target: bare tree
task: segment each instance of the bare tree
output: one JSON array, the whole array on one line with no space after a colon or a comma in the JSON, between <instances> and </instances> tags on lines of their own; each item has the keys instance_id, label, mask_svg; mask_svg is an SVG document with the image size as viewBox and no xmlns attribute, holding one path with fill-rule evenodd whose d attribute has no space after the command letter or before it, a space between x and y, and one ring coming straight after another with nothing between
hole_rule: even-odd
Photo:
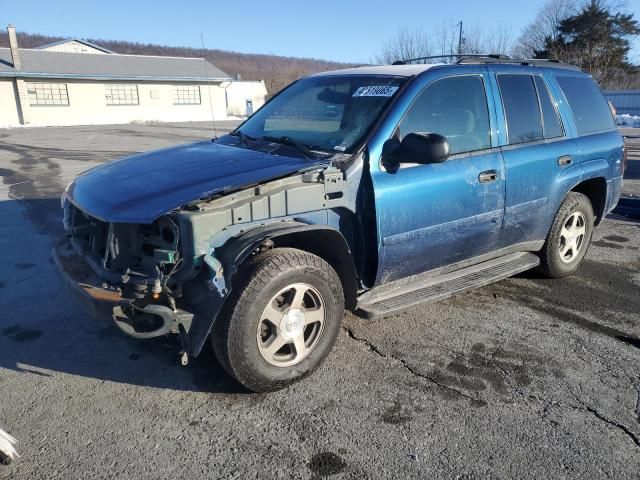
<instances>
[{"instance_id":1,"label":"bare tree","mask_svg":"<svg viewBox=\"0 0 640 480\"><path fill-rule=\"evenodd\" d=\"M533 21L523 30L514 49L513 53L517 56L524 58L533 58L536 51L544 50L547 39L556 40L558 36L560 23L567 18L573 15L578 11L579 3L577 0L548 0L540 10Z\"/></svg>"},{"instance_id":2,"label":"bare tree","mask_svg":"<svg viewBox=\"0 0 640 480\"><path fill-rule=\"evenodd\" d=\"M437 47L437 55L450 55L452 56L458 53L459 33L458 28L449 21L444 21L438 29L433 32L434 43Z\"/></svg>"},{"instance_id":3,"label":"bare tree","mask_svg":"<svg viewBox=\"0 0 640 480\"><path fill-rule=\"evenodd\" d=\"M486 31L478 24L464 27L461 40L459 26L450 21L444 21L440 27L428 33L421 29L410 30L406 28L399 30L396 36L385 42L380 53L375 59L379 63L391 63L396 60L403 59L424 57L432 55L441 55L445 57L437 61L453 62L458 54L507 53L511 48L513 41L512 29L506 24L500 24Z\"/></svg>"},{"instance_id":4,"label":"bare tree","mask_svg":"<svg viewBox=\"0 0 640 480\"><path fill-rule=\"evenodd\" d=\"M509 54L513 49L514 37L513 30L510 25L503 23L491 29L484 35L484 49L486 53L501 54Z\"/></svg>"},{"instance_id":5,"label":"bare tree","mask_svg":"<svg viewBox=\"0 0 640 480\"><path fill-rule=\"evenodd\" d=\"M427 34L421 29L415 29L401 28L395 36L384 43L381 51L375 58L376 63L392 63L397 60L424 57L432 55L433 50Z\"/></svg>"},{"instance_id":6,"label":"bare tree","mask_svg":"<svg viewBox=\"0 0 640 480\"><path fill-rule=\"evenodd\" d=\"M477 25L465 26L463 29L462 40L460 50L460 54L470 54L474 55L488 53L495 53L488 50L486 46L486 35L483 29L480 25L476 24Z\"/></svg>"}]
</instances>

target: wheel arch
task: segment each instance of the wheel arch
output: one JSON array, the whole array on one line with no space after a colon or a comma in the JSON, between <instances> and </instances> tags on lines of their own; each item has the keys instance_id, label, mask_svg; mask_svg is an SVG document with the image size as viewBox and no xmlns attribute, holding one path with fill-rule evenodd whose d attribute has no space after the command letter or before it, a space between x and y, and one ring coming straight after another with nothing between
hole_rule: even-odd
<instances>
[{"instance_id":1,"label":"wheel arch","mask_svg":"<svg viewBox=\"0 0 640 480\"><path fill-rule=\"evenodd\" d=\"M571 191L583 194L589 199L593 208L596 220L595 223L596 227L601 222L604 216L607 196L607 183L605 177L594 177L580 182L571 189Z\"/></svg>"},{"instance_id":2,"label":"wheel arch","mask_svg":"<svg viewBox=\"0 0 640 480\"><path fill-rule=\"evenodd\" d=\"M345 308L351 310L355 309L357 298L358 277L353 257L347 241L340 231L325 225L307 224L295 221L287 221L259 226L231 239L223 246L216 250L216 255L221 261L225 269L225 278L229 285L241 265L252 255L259 251L280 247L295 248L319 256L332 266L340 278L345 296Z\"/></svg>"}]
</instances>

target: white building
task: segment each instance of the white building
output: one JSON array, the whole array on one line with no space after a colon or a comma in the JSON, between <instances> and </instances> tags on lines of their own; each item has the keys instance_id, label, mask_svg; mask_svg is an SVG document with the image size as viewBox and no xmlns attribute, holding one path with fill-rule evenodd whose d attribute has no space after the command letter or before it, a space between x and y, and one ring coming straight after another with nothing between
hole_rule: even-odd
<instances>
[{"instance_id":1,"label":"white building","mask_svg":"<svg viewBox=\"0 0 640 480\"><path fill-rule=\"evenodd\" d=\"M201 121L226 119L228 110L232 116L246 113L247 99L251 99L251 107L254 111L264 103L266 92L263 82L242 82L253 86L232 87L231 77L204 59L160 56L120 55L86 41L73 39L33 49L18 48L14 27L8 26L10 48L0 48L0 127L105 124L160 121ZM245 104L245 110L235 108L239 104Z\"/></svg>"},{"instance_id":2,"label":"white building","mask_svg":"<svg viewBox=\"0 0 640 480\"><path fill-rule=\"evenodd\" d=\"M227 114L234 116L246 116L251 114L263 105L267 96L267 90L264 81L251 81L235 80L225 87Z\"/></svg>"}]
</instances>

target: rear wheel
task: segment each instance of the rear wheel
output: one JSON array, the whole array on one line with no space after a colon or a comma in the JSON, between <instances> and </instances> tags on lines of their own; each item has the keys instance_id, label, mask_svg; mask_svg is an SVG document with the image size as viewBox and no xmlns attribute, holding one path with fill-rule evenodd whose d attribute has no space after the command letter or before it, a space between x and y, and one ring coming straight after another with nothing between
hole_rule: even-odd
<instances>
[{"instance_id":1,"label":"rear wheel","mask_svg":"<svg viewBox=\"0 0 640 480\"><path fill-rule=\"evenodd\" d=\"M546 275L552 278L558 278L573 274L578 268L588 249L592 236L595 218L590 200L583 194L576 192L570 192L563 201L553 223L543 248L540 253L541 263L540 269Z\"/></svg>"},{"instance_id":2,"label":"rear wheel","mask_svg":"<svg viewBox=\"0 0 640 480\"><path fill-rule=\"evenodd\" d=\"M307 252L283 247L266 252L249 261L238 274L239 278L232 298L216 323L216 328L212 335L214 350L221 364L237 381L250 390L262 392L276 390L307 376L319 366L329 353L334 344L340 329L344 307L344 296L340 280L331 266L321 258Z\"/></svg>"}]
</instances>

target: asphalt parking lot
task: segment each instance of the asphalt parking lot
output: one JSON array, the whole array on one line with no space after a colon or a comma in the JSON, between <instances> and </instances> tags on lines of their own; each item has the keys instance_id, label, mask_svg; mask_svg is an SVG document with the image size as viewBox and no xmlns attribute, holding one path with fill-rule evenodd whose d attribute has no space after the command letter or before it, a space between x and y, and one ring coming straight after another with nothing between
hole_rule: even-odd
<instances>
[{"instance_id":1,"label":"asphalt parking lot","mask_svg":"<svg viewBox=\"0 0 640 480\"><path fill-rule=\"evenodd\" d=\"M0 478L33 479L135 478L140 479L179 478L459 478L640 478L640 220L618 215L609 216L597 230L588 257L576 277L551 281L529 273L435 304L415 308L375 324L349 315L331 357L311 378L272 395L243 393L221 370L209 349L187 367L180 367L176 347L170 340L138 341L127 338L110 325L88 319L68 298L50 257L51 244L61 232L59 198L64 186L83 170L127 154L212 136L210 124L155 124L0 130L0 426L18 438L22 458L9 467L0 467ZM626 197L640 196L640 138L629 138L634 150L627 172ZM232 127L230 123L218 123L218 132Z\"/></svg>"}]
</instances>

